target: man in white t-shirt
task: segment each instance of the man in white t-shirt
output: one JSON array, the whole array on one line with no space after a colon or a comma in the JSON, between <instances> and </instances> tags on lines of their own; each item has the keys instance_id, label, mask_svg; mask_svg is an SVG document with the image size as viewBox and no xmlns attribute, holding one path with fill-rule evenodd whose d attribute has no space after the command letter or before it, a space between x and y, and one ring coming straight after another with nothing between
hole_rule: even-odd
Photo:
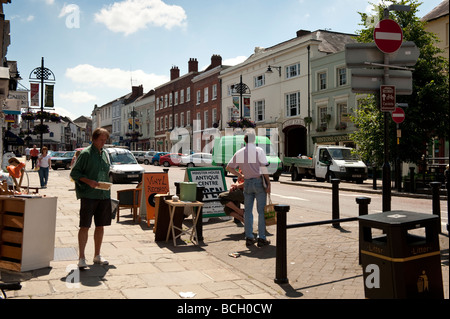
<instances>
[{"instance_id":1,"label":"man in white t-shirt","mask_svg":"<svg viewBox=\"0 0 450 319\"><path fill-rule=\"evenodd\" d=\"M246 133L244 140L246 144L245 147L236 152L228 164L226 169L232 174L244 178L244 204L245 208L244 221L246 242L246 246L250 246L257 242L258 247L264 246L271 243L266 238L265 229L264 208L266 204L267 197L267 193L270 193L270 181L267 168L268 162L265 153L263 149L255 145L255 136L254 132ZM257 203L258 221L258 240L256 241L253 234L253 206L255 198ZM241 168L242 174L237 171L237 168ZM263 185L263 177L265 181L266 187Z\"/></svg>"}]
</instances>

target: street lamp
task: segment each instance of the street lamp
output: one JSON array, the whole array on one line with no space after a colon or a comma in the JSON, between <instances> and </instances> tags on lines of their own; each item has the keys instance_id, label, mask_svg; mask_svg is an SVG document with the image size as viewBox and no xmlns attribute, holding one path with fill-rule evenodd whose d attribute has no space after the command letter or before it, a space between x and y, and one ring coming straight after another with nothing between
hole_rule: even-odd
<instances>
[{"instance_id":1,"label":"street lamp","mask_svg":"<svg viewBox=\"0 0 450 319\"><path fill-rule=\"evenodd\" d=\"M273 73L272 67L273 68L274 68L278 70L280 78L281 76L281 71L282 67L277 66L273 66L269 65L267 69L266 73L270 73L269 74Z\"/></svg>"},{"instance_id":2,"label":"street lamp","mask_svg":"<svg viewBox=\"0 0 450 319\"><path fill-rule=\"evenodd\" d=\"M44 106L44 84L46 83L50 83L54 84L55 82L55 76L53 72L49 69L44 67L44 58L42 57L41 63L41 67L35 68L30 74L29 78L30 82L35 82L39 80L41 84L41 103L40 107L42 113L43 112ZM43 131L41 131L40 134L40 147L42 150L43 144ZM43 125L43 119L41 116L41 123L39 124Z\"/></svg>"}]
</instances>

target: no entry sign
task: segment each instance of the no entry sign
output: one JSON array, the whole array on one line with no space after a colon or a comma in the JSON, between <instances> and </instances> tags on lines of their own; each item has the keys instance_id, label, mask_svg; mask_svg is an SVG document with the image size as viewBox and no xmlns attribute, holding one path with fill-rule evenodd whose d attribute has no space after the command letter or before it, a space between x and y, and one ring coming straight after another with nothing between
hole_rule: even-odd
<instances>
[{"instance_id":1,"label":"no entry sign","mask_svg":"<svg viewBox=\"0 0 450 319\"><path fill-rule=\"evenodd\" d=\"M401 47L403 39L403 33L401 28L395 20L386 19L380 21L376 26L374 30L374 39L375 43L380 50L385 53L393 53L397 51Z\"/></svg>"},{"instance_id":2,"label":"no entry sign","mask_svg":"<svg viewBox=\"0 0 450 319\"><path fill-rule=\"evenodd\" d=\"M398 107L392 113L392 118L394 122L398 124L402 123L405 119L405 113L402 108Z\"/></svg>"}]
</instances>

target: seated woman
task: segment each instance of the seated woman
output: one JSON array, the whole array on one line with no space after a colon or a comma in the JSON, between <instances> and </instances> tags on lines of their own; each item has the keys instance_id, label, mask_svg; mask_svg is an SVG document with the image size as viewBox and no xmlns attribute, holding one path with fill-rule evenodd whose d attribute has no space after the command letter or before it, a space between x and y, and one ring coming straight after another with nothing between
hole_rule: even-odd
<instances>
[{"instance_id":1,"label":"seated woman","mask_svg":"<svg viewBox=\"0 0 450 319\"><path fill-rule=\"evenodd\" d=\"M238 178L237 182L231 185L230 190L219 194L219 199L222 205L224 205L224 210L226 214L235 218L244 224L244 210L240 208L240 204L244 204L244 195L243 191L244 185L244 179Z\"/></svg>"},{"instance_id":2,"label":"seated woman","mask_svg":"<svg viewBox=\"0 0 450 319\"><path fill-rule=\"evenodd\" d=\"M20 192L21 191L21 187L23 176L23 175L25 168L25 164L20 162L17 158L13 157L8 160L9 165L10 164L7 168L7 170L9 174L12 178L13 179L16 190ZM19 179L19 181L16 180Z\"/></svg>"}]
</instances>

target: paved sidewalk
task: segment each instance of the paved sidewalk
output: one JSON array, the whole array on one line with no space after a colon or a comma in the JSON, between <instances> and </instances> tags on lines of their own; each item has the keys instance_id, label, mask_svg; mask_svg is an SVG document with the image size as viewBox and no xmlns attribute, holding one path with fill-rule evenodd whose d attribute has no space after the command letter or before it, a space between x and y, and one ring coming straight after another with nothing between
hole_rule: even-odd
<instances>
[{"instance_id":1,"label":"paved sidewalk","mask_svg":"<svg viewBox=\"0 0 450 319\"><path fill-rule=\"evenodd\" d=\"M337 230L329 225L293 229L289 230L287 269L290 284L280 285L274 283L275 272L276 226L267 226L272 245L260 249L255 246L247 249L243 243L244 229L231 220L223 221L216 218L205 224L203 230L204 244L199 246L187 244L174 247L172 242L155 242L152 227L147 227L145 223L133 224L130 217L121 212L121 223L113 221L111 227L106 227L102 253L110 262L109 266L92 265L93 241L90 232L87 250L89 268L84 271L73 271L77 262L77 240L79 203L76 199L73 183L60 171L50 171L48 188L39 190L39 194L58 197L56 227L55 258L51 263L50 267L22 273L0 270L0 281L8 282L18 280L22 281L22 290L8 293L8 298L26 299L181 299L191 295L193 299L288 299L292 300L313 299L364 299L364 287L361 268L358 263L358 222L347 223ZM440 239L443 256L442 266L445 298L449 298L448 281L448 237L441 234ZM39 186L37 173L28 171L30 186ZM233 258L228 255L232 252L238 252L241 257Z\"/></svg>"}]
</instances>

